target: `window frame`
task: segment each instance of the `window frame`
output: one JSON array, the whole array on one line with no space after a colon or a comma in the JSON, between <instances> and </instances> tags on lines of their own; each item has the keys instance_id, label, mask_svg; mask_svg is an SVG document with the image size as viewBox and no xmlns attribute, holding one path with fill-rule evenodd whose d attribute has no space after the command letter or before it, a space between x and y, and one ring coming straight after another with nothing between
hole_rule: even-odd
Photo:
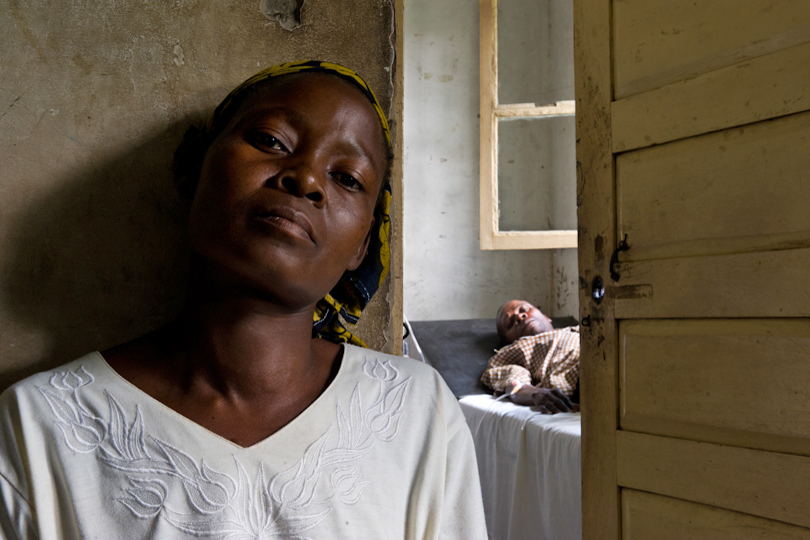
<instances>
[{"instance_id":1,"label":"window frame","mask_svg":"<svg viewBox=\"0 0 810 540\"><path fill-rule=\"evenodd\" d=\"M480 25L479 29L480 49L480 225L479 233L481 250L551 249L577 248L577 230L527 231L499 231L498 186L498 121L502 118L542 118L558 116L573 116L575 112L575 101L561 101L553 105L537 106L533 103L498 104L497 8L498 0L480 0Z\"/></svg>"}]
</instances>

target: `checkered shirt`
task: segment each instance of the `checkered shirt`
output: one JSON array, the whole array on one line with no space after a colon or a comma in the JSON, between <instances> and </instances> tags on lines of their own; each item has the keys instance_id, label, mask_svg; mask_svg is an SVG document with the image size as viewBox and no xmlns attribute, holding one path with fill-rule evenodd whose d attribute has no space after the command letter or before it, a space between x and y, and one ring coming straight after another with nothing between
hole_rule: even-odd
<instances>
[{"instance_id":1,"label":"checkered shirt","mask_svg":"<svg viewBox=\"0 0 810 540\"><path fill-rule=\"evenodd\" d=\"M579 325L550 331L532 336L526 336L507 346L500 349L488 362L487 368L482 375L481 380L487 386L497 391L502 391L507 383L530 384L545 388L556 388L569 397L573 394L579 377L580 342Z\"/></svg>"}]
</instances>

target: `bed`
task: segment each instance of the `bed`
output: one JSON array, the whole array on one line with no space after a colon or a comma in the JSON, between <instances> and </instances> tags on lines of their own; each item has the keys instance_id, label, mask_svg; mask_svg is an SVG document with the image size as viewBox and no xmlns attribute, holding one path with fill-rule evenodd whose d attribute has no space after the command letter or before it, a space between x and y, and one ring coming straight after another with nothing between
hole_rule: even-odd
<instances>
[{"instance_id":1,"label":"bed","mask_svg":"<svg viewBox=\"0 0 810 540\"><path fill-rule=\"evenodd\" d=\"M446 321L412 321L410 325L426 361L440 372L458 399L473 436L479 466L489 539L494 540L580 540L582 536L581 517L580 413L544 415L503 400L496 400L478 379L488 359L499 344L494 319ZM575 319L553 319L555 328L576 324Z\"/></svg>"}]
</instances>

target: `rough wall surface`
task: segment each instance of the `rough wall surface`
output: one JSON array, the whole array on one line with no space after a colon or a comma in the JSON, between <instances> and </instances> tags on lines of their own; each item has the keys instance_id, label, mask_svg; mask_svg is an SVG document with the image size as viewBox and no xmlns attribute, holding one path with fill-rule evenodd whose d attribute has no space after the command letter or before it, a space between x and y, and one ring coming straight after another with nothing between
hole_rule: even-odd
<instances>
[{"instance_id":1,"label":"rough wall surface","mask_svg":"<svg viewBox=\"0 0 810 540\"><path fill-rule=\"evenodd\" d=\"M551 316L578 316L577 250L485 251L479 250L479 78L478 3L461 0L409 0L405 7L404 36L404 220L404 315L411 320L491 318L501 304L511 298L522 298L534 303ZM537 0L513 0L504 3L520 14L536 8ZM559 217L560 226L576 225L576 206L569 204L568 215ZM538 87L538 79L515 82L528 87ZM534 31L533 20L526 17L529 34Z\"/></svg>"},{"instance_id":2,"label":"rough wall surface","mask_svg":"<svg viewBox=\"0 0 810 540\"><path fill-rule=\"evenodd\" d=\"M172 189L170 170L172 153L189 123L203 119L232 87L265 66L296 59L315 58L340 62L361 72L388 107L392 88L390 81L392 8L388 0L305 0L300 10L301 26L289 32L263 12L259 1L179 1L66 0L61 2L0 0L0 173L0 389L23 376L72 359L91 350L109 347L155 328L175 315L183 299L187 254L184 235L186 208ZM383 336L390 333L387 283L362 322L361 336L375 348L392 349Z\"/></svg>"}]
</instances>

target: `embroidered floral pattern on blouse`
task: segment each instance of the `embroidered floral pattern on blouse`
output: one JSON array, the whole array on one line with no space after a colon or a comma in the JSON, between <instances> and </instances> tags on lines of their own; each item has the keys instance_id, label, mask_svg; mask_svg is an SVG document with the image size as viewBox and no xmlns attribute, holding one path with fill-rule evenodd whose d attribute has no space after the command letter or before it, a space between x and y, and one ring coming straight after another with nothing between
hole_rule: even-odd
<instances>
[{"instance_id":1,"label":"embroidered floral pattern on blouse","mask_svg":"<svg viewBox=\"0 0 810 540\"><path fill-rule=\"evenodd\" d=\"M378 441L388 442L396 438L410 377L400 381L399 371L387 361L376 359L364 361L363 373L378 385L376 399L366 408L362 402L359 382L355 385L346 410L338 403L336 410L337 437L332 426L308 446L297 463L267 479L261 462L252 480L238 459L234 457L235 475L215 470L182 450L158 438L145 435L144 420L138 406L131 422L117 399L105 390L109 408L108 418L97 417L82 402L82 395L94 382L94 377L82 367L73 371L54 372L48 387L38 387L53 413L68 448L77 453L96 453L100 461L110 468L122 472L125 483L117 500L138 519L164 519L178 530L191 536L220 538L228 540L258 540L278 538L307 540L302 534L316 527L332 510L337 501L347 505L357 504L370 481L363 478L358 462Z\"/></svg>"}]
</instances>

